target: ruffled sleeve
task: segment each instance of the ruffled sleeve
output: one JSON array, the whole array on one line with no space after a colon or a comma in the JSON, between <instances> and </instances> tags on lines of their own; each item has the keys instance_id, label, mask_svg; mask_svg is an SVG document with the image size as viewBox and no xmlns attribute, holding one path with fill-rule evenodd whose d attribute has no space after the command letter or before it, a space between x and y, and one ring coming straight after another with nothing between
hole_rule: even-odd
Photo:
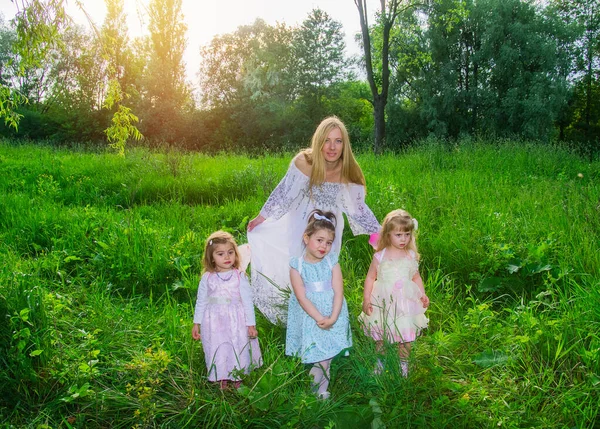
<instances>
[{"instance_id":1,"label":"ruffled sleeve","mask_svg":"<svg viewBox=\"0 0 600 429\"><path fill-rule=\"evenodd\" d=\"M328 263L331 268L332 268L338 263L339 257L338 253L336 252L331 252L325 257L328 258Z\"/></svg>"},{"instance_id":2,"label":"ruffled sleeve","mask_svg":"<svg viewBox=\"0 0 600 429\"><path fill-rule=\"evenodd\" d=\"M356 184L349 184L343 187L342 196L342 209L348 218L349 224L354 235L365 234L371 234L376 233L382 228L371 210L365 203L365 190L364 186Z\"/></svg>"},{"instance_id":3,"label":"ruffled sleeve","mask_svg":"<svg viewBox=\"0 0 600 429\"><path fill-rule=\"evenodd\" d=\"M306 194L309 178L305 175L297 168L293 159L286 174L276 187L272 192L259 213L265 218L269 218L278 219L288 212L293 205Z\"/></svg>"},{"instance_id":4,"label":"ruffled sleeve","mask_svg":"<svg viewBox=\"0 0 600 429\"><path fill-rule=\"evenodd\" d=\"M239 287L241 299L245 314L246 322L246 326L255 326L256 324L254 308L251 289L246 274L240 271L239 276Z\"/></svg>"},{"instance_id":5,"label":"ruffled sleeve","mask_svg":"<svg viewBox=\"0 0 600 429\"><path fill-rule=\"evenodd\" d=\"M197 298L194 315L193 323L197 324L201 324L203 319L203 315L207 304L207 293L208 279L209 273L207 272L202 275L198 288L197 294Z\"/></svg>"},{"instance_id":6,"label":"ruffled sleeve","mask_svg":"<svg viewBox=\"0 0 600 429\"><path fill-rule=\"evenodd\" d=\"M419 263L417 259L417 255L416 254L413 250L409 250L409 254L414 261L416 262L418 268Z\"/></svg>"},{"instance_id":7,"label":"ruffled sleeve","mask_svg":"<svg viewBox=\"0 0 600 429\"><path fill-rule=\"evenodd\" d=\"M296 257L292 257L291 259L290 257L289 265L290 267L296 270L298 270L298 258Z\"/></svg>"}]
</instances>

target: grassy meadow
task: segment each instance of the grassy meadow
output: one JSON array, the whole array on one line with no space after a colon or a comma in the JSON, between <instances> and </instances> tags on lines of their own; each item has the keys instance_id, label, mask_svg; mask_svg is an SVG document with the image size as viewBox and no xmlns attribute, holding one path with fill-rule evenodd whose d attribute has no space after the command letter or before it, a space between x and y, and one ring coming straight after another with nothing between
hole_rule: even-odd
<instances>
[{"instance_id":1,"label":"grassy meadow","mask_svg":"<svg viewBox=\"0 0 600 429\"><path fill-rule=\"evenodd\" d=\"M419 222L418 247L422 255L421 272L432 303L428 311L430 326L415 345L408 379L401 378L394 349L387 351L385 374L373 376L374 344L361 333L355 317L351 317L355 344L349 356L333 359L330 401L318 401L311 395L308 372L297 360L284 356L285 330L258 316L258 329L265 365L249 375L240 390L222 391L206 381L202 345L191 338L192 319L204 240L212 230L227 229L243 244L246 227L285 172L292 154L251 157L227 154L207 155L133 148L124 158L114 154L0 142L0 423L8 428L201 428L224 427L255 428L598 428L600 391L600 161L587 161L563 149L512 142L479 143L466 141L456 145L428 142L398 155L358 155L368 186L367 202L379 219L393 208L406 208ZM361 309L362 285L372 254L366 236L353 237L347 227L340 259L351 316L357 316Z\"/></svg>"}]
</instances>

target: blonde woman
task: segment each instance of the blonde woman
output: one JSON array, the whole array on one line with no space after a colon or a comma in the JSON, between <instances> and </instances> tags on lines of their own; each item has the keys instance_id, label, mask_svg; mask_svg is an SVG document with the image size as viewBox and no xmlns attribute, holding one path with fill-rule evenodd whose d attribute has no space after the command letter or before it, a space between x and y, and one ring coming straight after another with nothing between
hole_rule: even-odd
<instances>
[{"instance_id":1,"label":"blonde woman","mask_svg":"<svg viewBox=\"0 0 600 429\"><path fill-rule=\"evenodd\" d=\"M273 323L282 323L286 321L287 297L290 290L289 258L302 256L302 236L310 214L315 209L333 212L339 221L336 226L335 237L331 251L339 254L344 225L342 213L346 214L347 219L354 234L373 234L380 230L379 223L365 202L366 189L364 175L353 155L346 127L336 116L325 118L318 126L312 138L311 147L303 150L294 157L285 176L272 192L257 217L248 223L248 238L251 249L251 282L256 305L263 314Z\"/></svg>"}]
</instances>

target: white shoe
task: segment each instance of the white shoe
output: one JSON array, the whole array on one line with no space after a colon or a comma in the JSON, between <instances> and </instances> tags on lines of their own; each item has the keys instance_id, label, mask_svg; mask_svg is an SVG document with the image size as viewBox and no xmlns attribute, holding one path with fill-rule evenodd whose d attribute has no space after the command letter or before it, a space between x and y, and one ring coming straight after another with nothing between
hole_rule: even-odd
<instances>
[{"instance_id":1,"label":"white shoe","mask_svg":"<svg viewBox=\"0 0 600 429\"><path fill-rule=\"evenodd\" d=\"M380 375L383 373L384 367L383 363L379 358L377 361L374 369L373 372L374 375Z\"/></svg>"},{"instance_id":2,"label":"white shoe","mask_svg":"<svg viewBox=\"0 0 600 429\"><path fill-rule=\"evenodd\" d=\"M319 393L317 394L317 398L320 400L326 400L330 398L330 392L326 391L325 392Z\"/></svg>"},{"instance_id":3,"label":"white shoe","mask_svg":"<svg viewBox=\"0 0 600 429\"><path fill-rule=\"evenodd\" d=\"M405 378L409 377L408 376L409 369L408 366L408 362L404 361L401 361L401 368L402 376Z\"/></svg>"}]
</instances>

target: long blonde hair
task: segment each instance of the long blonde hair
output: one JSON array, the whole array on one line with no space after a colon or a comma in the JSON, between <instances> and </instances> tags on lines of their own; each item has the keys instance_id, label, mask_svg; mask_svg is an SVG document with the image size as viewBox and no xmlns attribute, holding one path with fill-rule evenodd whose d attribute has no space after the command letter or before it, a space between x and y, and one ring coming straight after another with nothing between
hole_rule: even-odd
<instances>
[{"instance_id":1,"label":"long blonde hair","mask_svg":"<svg viewBox=\"0 0 600 429\"><path fill-rule=\"evenodd\" d=\"M376 251L381 251L391 245L390 234L397 231L411 233L411 239L406 249L415 253L415 257L418 261L420 258L417 247L415 234L416 230L416 221L406 210L398 209L387 214L383 221Z\"/></svg>"},{"instance_id":2,"label":"long blonde hair","mask_svg":"<svg viewBox=\"0 0 600 429\"><path fill-rule=\"evenodd\" d=\"M349 135L345 126L341 120L335 116L331 116L326 118L320 123L312 137L311 143L311 147L300 152L304 155L308 164L312 166L309 182L309 190L314 186L318 186L325 182L326 175L325 162L322 152L323 147L328 136L331 131L337 128L341 131L343 143L342 156L341 154L342 164L341 179L342 183L353 183L366 186L365 178L362 171L353 154L350 143Z\"/></svg>"},{"instance_id":3,"label":"long blonde hair","mask_svg":"<svg viewBox=\"0 0 600 429\"><path fill-rule=\"evenodd\" d=\"M231 234L220 230L213 233L207 238L202 262L204 272L216 272L216 265L213 258L213 253L217 245L222 244L231 244L235 252L235 260L233 264L233 268L239 269L241 260L237 244L235 240Z\"/></svg>"}]
</instances>

